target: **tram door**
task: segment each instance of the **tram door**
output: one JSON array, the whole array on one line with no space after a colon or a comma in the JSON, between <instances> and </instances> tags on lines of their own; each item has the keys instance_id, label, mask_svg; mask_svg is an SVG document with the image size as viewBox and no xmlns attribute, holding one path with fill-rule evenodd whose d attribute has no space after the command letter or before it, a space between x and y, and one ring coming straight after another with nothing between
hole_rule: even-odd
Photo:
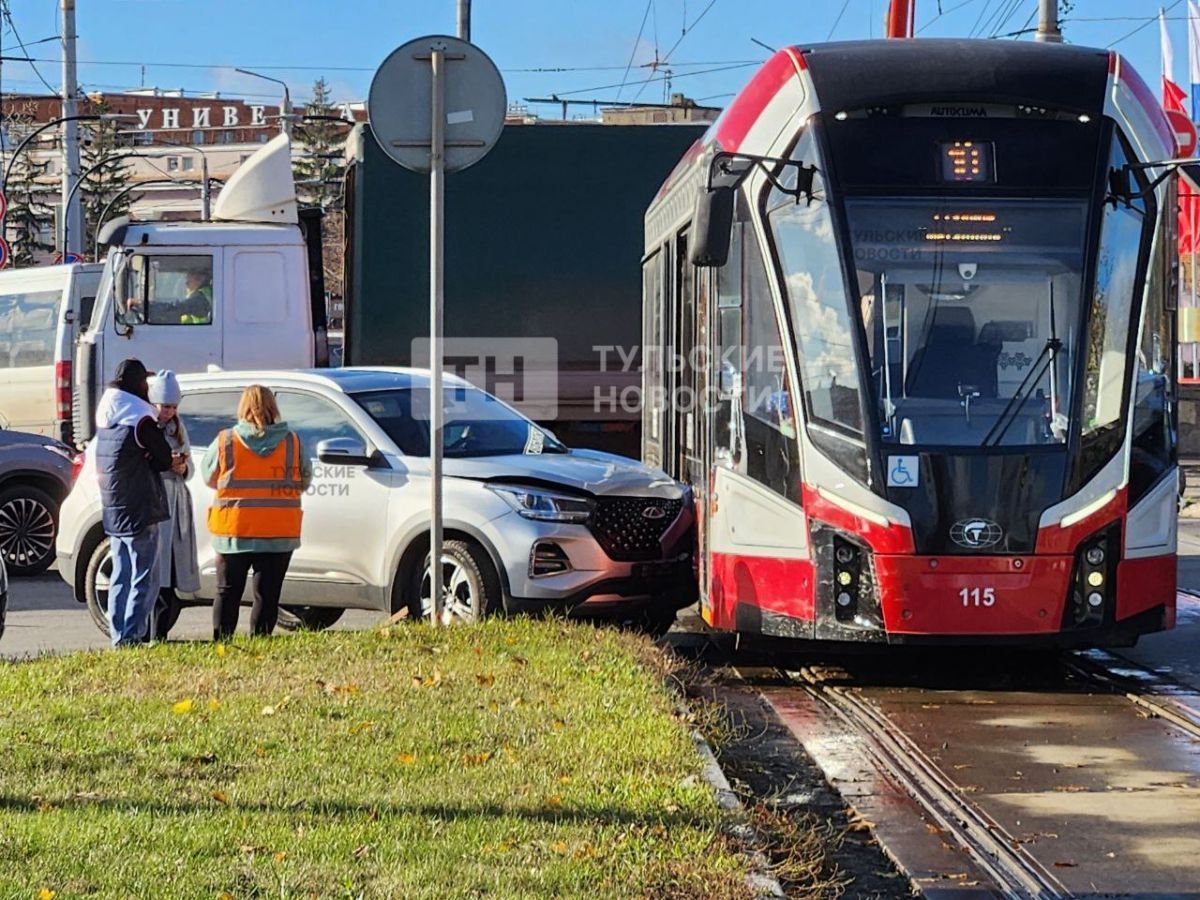
<instances>
[{"instance_id":1,"label":"tram door","mask_svg":"<svg viewBox=\"0 0 1200 900\"><path fill-rule=\"evenodd\" d=\"M672 424L671 433L670 474L694 487L703 481L703 464L701 458L701 417L698 402L703 395L702 388L704 344L698 341L699 329L696 270L690 261L688 251L688 235L685 230L676 237L672 313L673 338L666 365L670 374L668 404Z\"/></svg>"}]
</instances>

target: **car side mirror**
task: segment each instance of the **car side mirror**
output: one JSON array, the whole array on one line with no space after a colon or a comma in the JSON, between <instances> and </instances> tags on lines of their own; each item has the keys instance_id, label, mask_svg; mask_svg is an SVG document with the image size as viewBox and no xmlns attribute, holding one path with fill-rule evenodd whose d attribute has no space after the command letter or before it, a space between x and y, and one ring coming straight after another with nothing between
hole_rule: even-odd
<instances>
[{"instance_id":1,"label":"car side mirror","mask_svg":"<svg viewBox=\"0 0 1200 900\"><path fill-rule=\"evenodd\" d=\"M736 192L736 188L729 186L699 187L694 210L693 225L693 241L690 257L691 264L700 267L718 268L725 265L729 256Z\"/></svg>"},{"instance_id":2,"label":"car side mirror","mask_svg":"<svg viewBox=\"0 0 1200 900\"><path fill-rule=\"evenodd\" d=\"M317 444L316 450L317 457L320 462L332 465L373 466L375 459L374 454L368 454L366 444L357 438L347 437L324 439Z\"/></svg>"}]
</instances>

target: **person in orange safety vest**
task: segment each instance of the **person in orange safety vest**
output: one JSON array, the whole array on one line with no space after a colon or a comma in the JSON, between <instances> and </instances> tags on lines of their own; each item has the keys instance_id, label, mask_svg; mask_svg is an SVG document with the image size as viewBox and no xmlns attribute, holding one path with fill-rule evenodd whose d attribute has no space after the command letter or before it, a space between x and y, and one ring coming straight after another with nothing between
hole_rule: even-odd
<instances>
[{"instance_id":1,"label":"person in orange safety vest","mask_svg":"<svg viewBox=\"0 0 1200 900\"><path fill-rule=\"evenodd\" d=\"M247 386L239 402L237 426L220 432L201 462L201 474L216 493L208 512L208 525L216 555L218 586L213 611L214 640L223 640L235 632L247 576L252 568L254 598L250 624L253 635L269 635L277 623L280 594L293 551L300 546L302 516L301 497L311 482L313 470L299 437L282 421L273 393L262 385Z\"/></svg>"}]
</instances>

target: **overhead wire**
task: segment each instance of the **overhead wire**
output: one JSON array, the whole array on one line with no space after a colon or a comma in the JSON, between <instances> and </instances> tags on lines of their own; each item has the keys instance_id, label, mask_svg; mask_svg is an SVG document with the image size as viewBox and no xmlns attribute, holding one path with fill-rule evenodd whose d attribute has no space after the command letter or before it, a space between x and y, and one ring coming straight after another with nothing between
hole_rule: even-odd
<instances>
[{"instance_id":1,"label":"overhead wire","mask_svg":"<svg viewBox=\"0 0 1200 900\"><path fill-rule=\"evenodd\" d=\"M670 60L671 56L680 44L703 19L718 0L709 0L709 2L691 24L684 27L680 36L661 59L656 59L656 68L665 66ZM648 80L643 82L633 99L636 101L650 81ZM666 80L670 80L669 74Z\"/></svg>"},{"instance_id":2,"label":"overhead wire","mask_svg":"<svg viewBox=\"0 0 1200 900\"><path fill-rule=\"evenodd\" d=\"M1133 36L1152 24L1159 18L1155 15L1150 17L1143 23L1124 35L1107 44L1107 48L1111 48L1117 44ZM1170 5L1161 10L1163 14L1170 11L1179 6L1182 0L1175 0Z\"/></svg>"},{"instance_id":3,"label":"overhead wire","mask_svg":"<svg viewBox=\"0 0 1200 900\"><path fill-rule=\"evenodd\" d=\"M827 36L826 41L831 40L847 9L849 4L849 0L843 0L843 3L836 18L835 19Z\"/></svg>"},{"instance_id":4,"label":"overhead wire","mask_svg":"<svg viewBox=\"0 0 1200 900\"><path fill-rule=\"evenodd\" d=\"M647 0L646 7L636 36L631 49L629 59L626 64L621 85L617 91L616 98L619 99L627 79L647 22L654 0Z\"/></svg>"},{"instance_id":5,"label":"overhead wire","mask_svg":"<svg viewBox=\"0 0 1200 900\"><path fill-rule=\"evenodd\" d=\"M30 57L29 52L19 33L11 14L8 0L0 0L0 10L14 37L17 41L26 57ZM28 63L37 77L52 94L59 92L43 77L34 60L30 59Z\"/></svg>"}]
</instances>

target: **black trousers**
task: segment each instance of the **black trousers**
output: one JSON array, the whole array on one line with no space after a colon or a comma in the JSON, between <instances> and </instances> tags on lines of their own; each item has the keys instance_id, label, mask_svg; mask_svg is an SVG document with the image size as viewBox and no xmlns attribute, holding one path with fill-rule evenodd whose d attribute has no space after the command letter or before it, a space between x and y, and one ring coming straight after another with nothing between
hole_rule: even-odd
<instances>
[{"instance_id":1,"label":"black trousers","mask_svg":"<svg viewBox=\"0 0 1200 900\"><path fill-rule=\"evenodd\" d=\"M252 567L254 572L252 585L254 596L250 624L253 635L270 635L277 623L280 594L292 553L288 552L248 552L216 555L217 581L217 597L213 607L213 623L214 641L232 636L236 630L241 602L248 574Z\"/></svg>"}]
</instances>

